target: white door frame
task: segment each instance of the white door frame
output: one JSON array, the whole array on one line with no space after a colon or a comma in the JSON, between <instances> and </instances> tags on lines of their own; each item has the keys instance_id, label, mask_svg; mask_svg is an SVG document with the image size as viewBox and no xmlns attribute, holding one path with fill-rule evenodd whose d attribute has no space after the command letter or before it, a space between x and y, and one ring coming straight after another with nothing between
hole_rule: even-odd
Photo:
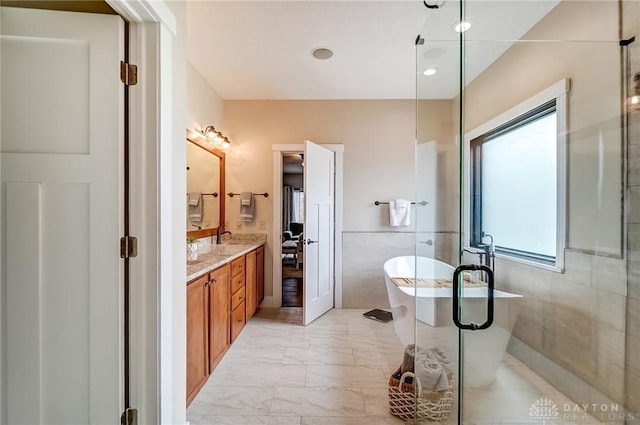
<instances>
[{"instance_id":1,"label":"white door frame","mask_svg":"<svg viewBox=\"0 0 640 425\"><path fill-rule=\"evenodd\" d=\"M163 0L105 0L111 7L129 22L129 61L138 65L138 85L130 89L130 233L138 238L138 257L131 260L130 327L130 401L133 408L138 408L138 423L186 424L186 384L184 380L186 365L185 323L186 319L185 294L186 267L184 230L177 224L186 222L179 216L183 197L173 187L187 176L178 174L186 167L176 167L172 158L183 158L174 152L178 145L172 142L183 137L185 125L174 129L173 92L173 42L177 29L176 18Z\"/></svg>"},{"instance_id":2,"label":"white door frame","mask_svg":"<svg viewBox=\"0 0 640 425\"><path fill-rule=\"evenodd\" d=\"M273 227L273 245L272 249L273 255L273 296L266 296L261 306L268 307L282 307L282 249L281 240L283 231L282 226L282 179L283 165L282 158L284 153L297 153L304 152L304 144L277 144L272 146L273 156ZM335 222L334 231L335 235L334 256L334 308L342 308L342 250L343 212L344 148L344 144L322 144L320 145L335 152Z\"/></svg>"}]
</instances>

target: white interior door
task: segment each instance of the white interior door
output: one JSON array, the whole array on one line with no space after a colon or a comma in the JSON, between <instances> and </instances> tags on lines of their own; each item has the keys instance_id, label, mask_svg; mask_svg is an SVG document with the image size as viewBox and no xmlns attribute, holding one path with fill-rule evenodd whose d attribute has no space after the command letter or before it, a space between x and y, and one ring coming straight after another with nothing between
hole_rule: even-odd
<instances>
[{"instance_id":1,"label":"white interior door","mask_svg":"<svg viewBox=\"0 0 640 425\"><path fill-rule=\"evenodd\" d=\"M417 184L416 211L416 252L418 256L430 258L435 258L436 228L436 211L437 187L436 183L437 175L437 145L435 141L423 143L418 143L416 150Z\"/></svg>"},{"instance_id":2,"label":"white interior door","mask_svg":"<svg viewBox=\"0 0 640 425\"><path fill-rule=\"evenodd\" d=\"M122 403L122 261L119 257L119 238L122 234L123 87L119 77L119 64L124 52L124 24L119 16L8 8L1 8L1 98L2 251L3 268L2 281L4 331L2 336L3 352L4 393L1 422L15 424L119 424Z\"/></svg>"},{"instance_id":3,"label":"white interior door","mask_svg":"<svg viewBox=\"0 0 640 425\"><path fill-rule=\"evenodd\" d=\"M304 300L303 305L305 326L332 308L334 301L334 197L335 164L334 153L335 152L306 140L304 158L305 162L304 179L305 203L304 238L306 242L304 246Z\"/></svg>"}]
</instances>

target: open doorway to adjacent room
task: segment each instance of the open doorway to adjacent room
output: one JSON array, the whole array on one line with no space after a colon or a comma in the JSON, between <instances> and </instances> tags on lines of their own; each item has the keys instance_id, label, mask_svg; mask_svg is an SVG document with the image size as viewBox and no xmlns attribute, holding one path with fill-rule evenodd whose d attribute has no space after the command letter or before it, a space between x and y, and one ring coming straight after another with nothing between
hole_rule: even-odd
<instances>
[{"instance_id":1,"label":"open doorway to adjacent room","mask_svg":"<svg viewBox=\"0 0 640 425\"><path fill-rule=\"evenodd\" d=\"M282 255L282 307L303 307L304 254L303 244L304 222L304 154L300 152L283 154L282 183Z\"/></svg>"}]
</instances>

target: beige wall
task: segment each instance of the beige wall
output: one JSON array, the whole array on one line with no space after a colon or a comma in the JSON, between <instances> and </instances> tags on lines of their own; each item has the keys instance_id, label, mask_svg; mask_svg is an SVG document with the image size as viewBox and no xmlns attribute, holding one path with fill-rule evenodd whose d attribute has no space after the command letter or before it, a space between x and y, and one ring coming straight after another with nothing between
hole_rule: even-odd
<instances>
[{"instance_id":1,"label":"beige wall","mask_svg":"<svg viewBox=\"0 0 640 425\"><path fill-rule=\"evenodd\" d=\"M236 192L244 190L262 192L272 190L272 144L300 144L307 140L322 144L335 143L345 145L344 154L344 295L343 300L345 307L378 307L387 303L382 272L382 261L390 256L389 246L395 248L394 252L413 253L413 237L398 246L386 236L387 232L413 232L413 226L404 228L390 228L387 208L374 206L374 201L400 198L413 199L416 190L414 174L415 124L415 102L410 100L403 101L338 100L334 101L224 101L225 126L233 143L227 157L227 189ZM273 198L258 198L255 222L244 225L243 232L258 232L258 221L266 220L268 238L266 295L272 294L271 269L273 243L279 243L279 234L274 238L272 226ZM425 140L444 140L449 138L450 120L450 101L424 103L425 120L431 120L430 130L424 133ZM234 232L240 209L236 202L227 202L226 218ZM368 241L365 252L358 247L364 237ZM375 296L364 296L374 291Z\"/></svg>"},{"instance_id":2,"label":"beige wall","mask_svg":"<svg viewBox=\"0 0 640 425\"><path fill-rule=\"evenodd\" d=\"M620 123L620 49L618 45L618 7L616 2L591 2L563 1L525 36L532 40L593 40L578 42L530 43L515 45L469 86L466 92L466 129L471 130L563 78L570 78L573 84L569 95L568 174L568 248L564 273L552 272L504 260L496 260L496 278L499 287L524 295L523 307L514 330L510 351L577 402L601 402L609 398L619 402L624 401L625 359L626 265L623 259L591 255L595 252L621 257L622 236L621 209L622 157Z\"/></svg>"},{"instance_id":3,"label":"beige wall","mask_svg":"<svg viewBox=\"0 0 640 425\"><path fill-rule=\"evenodd\" d=\"M222 131L223 115L223 101L215 90L206 82L204 78L189 61L187 63L187 128L194 130L200 130L209 125L215 126L217 130Z\"/></svg>"}]
</instances>

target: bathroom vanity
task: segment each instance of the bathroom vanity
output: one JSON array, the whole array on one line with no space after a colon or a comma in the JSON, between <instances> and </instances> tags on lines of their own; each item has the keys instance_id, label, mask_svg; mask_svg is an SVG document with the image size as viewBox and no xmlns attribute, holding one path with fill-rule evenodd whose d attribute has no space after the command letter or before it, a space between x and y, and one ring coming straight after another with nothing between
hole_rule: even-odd
<instances>
[{"instance_id":1,"label":"bathroom vanity","mask_svg":"<svg viewBox=\"0 0 640 425\"><path fill-rule=\"evenodd\" d=\"M187 263L187 406L194 399L230 346L237 338L264 298L264 245L266 241L266 235L236 235L219 245L213 245L210 252L199 255L198 261Z\"/></svg>"}]
</instances>

